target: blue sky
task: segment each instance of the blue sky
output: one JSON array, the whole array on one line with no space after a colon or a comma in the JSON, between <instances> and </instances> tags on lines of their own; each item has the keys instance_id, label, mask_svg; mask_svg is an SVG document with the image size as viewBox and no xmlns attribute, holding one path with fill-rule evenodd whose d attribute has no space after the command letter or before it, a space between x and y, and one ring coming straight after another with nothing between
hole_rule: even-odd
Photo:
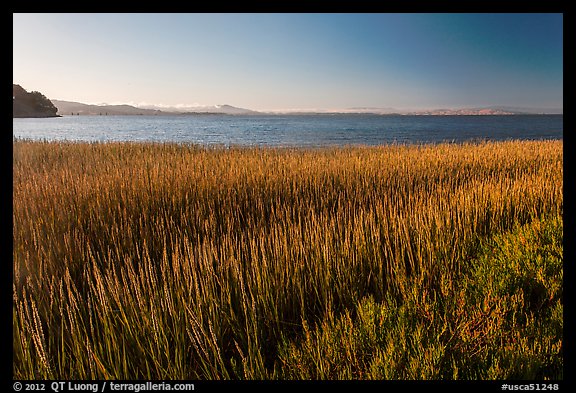
<instances>
[{"instance_id":1,"label":"blue sky","mask_svg":"<svg viewBox=\"0 0 576 393\"><path fill-rule=\"evenodd\" d=\"M220 14L13 14L13 81L28 90L40 91L49 98L90 103L156 104L169 106L226 104L257 110L318 109L341 109L355 107L369 107L415 109L452 107L505 106L541 108L563 108L563 14Z\"/></svg>"}]
</instances>

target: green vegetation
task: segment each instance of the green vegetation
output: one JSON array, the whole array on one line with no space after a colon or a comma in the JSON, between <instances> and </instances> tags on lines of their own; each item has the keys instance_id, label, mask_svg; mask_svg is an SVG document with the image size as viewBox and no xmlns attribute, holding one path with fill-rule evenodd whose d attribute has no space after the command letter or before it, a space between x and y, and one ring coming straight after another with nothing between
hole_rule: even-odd
<instances>
[{"instance_id":1,"label":"green vegetation","mask_svg":"<svg viewBox=\"0 0 576 393\"><path fill-rule=\"evenodd\" d=\"M562 262L563 162L562 141L521 141L428 145L306 149L208 148L171 144L106 143L55 143L14 140L14 184L14 283L13 330L14 378L97 379L504 379L509 378L562 379Z\"/></svg>"},{"instance_id":2,"label":"green vegetation","mask_svg":"<svg viewBox=\"0 0 576 393\"><path fill-rule=\"evenodd\" d=\"M313 332L305 325L305 338L298 343L286 343L280 355L283 374L286 378L309 379L497 379L562 379L562 222L558 217L542 221L537 220L510 233L498 236L482 247L479 256L473 262L468 273L457 278L445 276L440 294L415 284L401 302L390 297L377 304L371 296L360 301L356 308L339 317L329 313Z\"/></svg>"}]
</instances>

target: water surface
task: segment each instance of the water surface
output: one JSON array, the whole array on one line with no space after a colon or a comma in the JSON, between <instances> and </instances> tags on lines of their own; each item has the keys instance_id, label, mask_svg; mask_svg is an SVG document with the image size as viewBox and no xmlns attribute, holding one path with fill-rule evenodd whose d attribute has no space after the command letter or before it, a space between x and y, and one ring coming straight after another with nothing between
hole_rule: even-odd
<instances>
[{"instance_id":1,"label":"water surface","mask_svg":"<svg viewBox=\"0 0 576 393\"><path fill-rule=\"evenodd\" d=\"M204 145L287 146L372 145L395 143L416 143L461 142L475 140L502 140L519 139L526 140L563 139L563 115L455 116L396 116L339 114L335 115L259 115L255 116L219 115L123 116L66 116L58 118L13 118L13 136L19 138L56 141L66 140L75 141L146 141L192 143Z\"/></svg>"}]
</instances>

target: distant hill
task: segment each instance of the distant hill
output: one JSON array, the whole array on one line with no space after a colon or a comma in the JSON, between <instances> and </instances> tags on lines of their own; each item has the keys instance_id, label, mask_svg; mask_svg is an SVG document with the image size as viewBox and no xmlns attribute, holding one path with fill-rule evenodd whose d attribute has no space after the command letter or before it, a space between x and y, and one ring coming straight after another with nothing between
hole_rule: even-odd
<instances>
[{"instance_id":1,"label":"distant hill","mask_svg":"<svg viewBox=\"0 0 576 393\"><path fill-rule=\"evenodd\" d=\"M68 101L56 100L51 100L58 109L58 114L63 115L166 115L207 114L231 114L236 115L255 114L260 113L251 110L225 105L186 107L161 107L163 108L153 106L143 107L137 107L129 105L94 105Z\"/></svg>"},{"instance_id":2,"label":"distant hill","mask_svg":"<svg viewBox=\"0 0 576 393\"><path fill-rule=\"evenodd\" d=\"M142 108L160 110L166 112L176 113L183 114L203 114L207 113L214 114L247 115L256 114L261 114L263 113L252 110L243 108L236 107L229 105L224 104L222 105L198 106L174 107L160 107L152 105L142 106Z\"/></svg>"},{"instance_id":3,"label":"distant hill","mask_svg":"<svg viewBox=\"0 0 576 393\"><path fill-rule=\"evenodd\" d=\"M563 114L562 108L527 108L505 107L457 108L418 110L401 109L391 108L365 107L352 107L354 108L336 109L308 110L295 110L273 111L268 114L294 115L311 114L326 114L330 115L339 114L360 114L383 115L407 115L446 116L471 116L494 115L548 114Z\"/></svg>"},{"instance_id":4,"label":"distant hill","mask_svg":"<svg viewBox=\"0 0 576 393\"><path fill-rule=\"evenodd\" d=\"M50 100L41 93L36 91L28 92L19 85L13 83L13 118L34 118L57 117L57 109Z\"/></svg>"},{"instance_id":5,"label":"distant hill","mask_svg":"<svg viewBox=\"0 0 576 393\"><path fill-rule=\"evenodd\" d=\"M57 109L59 115L161 115L169 114L158 110L144 109L128 105L93 105L67 101L56 100L52 100Z\"/></svg>"},{"instance_id":6,"label":"distant hill","mask_svg":"<svg viewBox=\"0 0 576 393\"><path fill-rule=\"evenodd\" d=\"M468 115L466 116L475 115L516 115L539 114L561 114L563 113L562 109L554 108L523 108L502 106L500 107L464 108L460 109L437 109L425 111L421 111L408 113L414 115Z\"/></svg>"},{"instance_id":7,"label":"distant hill","mask_svg":"<svg viewBox=\"0 0 576 393\"><path fill-rule=\"evenodd\" d=\"M563 108L553 108L547 107L549 108L537 107L518 107L502 106L497 107L490 107L487 109L492 109L505 111L510 112L516 114L563 114Z\"/></svg>"},{"instance_id":8,"label":"distant hill","mask_svg":"<svg viewBox=\"0 0 576 393\"><path fill-rule=\"evenodd\" d=\"M455 116L462 115L466 116L477 115L508 115L521 114L517 113L500 109L486 108L468 108L466 109L438 109L426 111L419 111L408 114L415 115L422 115L451 116Z\"/></svg>"}]
</instances>

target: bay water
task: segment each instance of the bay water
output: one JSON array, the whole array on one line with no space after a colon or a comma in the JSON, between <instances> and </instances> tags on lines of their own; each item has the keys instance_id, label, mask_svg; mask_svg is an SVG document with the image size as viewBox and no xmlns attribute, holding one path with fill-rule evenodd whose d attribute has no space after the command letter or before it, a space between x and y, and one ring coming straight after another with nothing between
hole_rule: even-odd
<instances>
[{"instance_id":1,"label":"bay water","mask_svg":"<svg viewBox=\"0 0 576 393\"><path fill-rule=\"evenodd\" d=\"M243 146L276 146L309 147L356 145L378 145L395 143L410 144L491 140L538 140L563 138L563 115L511 115L477 116L432 116L345 114L308 114L304 115L172 115L150 116L65 116L57 118L13 118L13 138L55 141L143 141L189 143L204 145Z\"/></svg>"}]
</instances>

